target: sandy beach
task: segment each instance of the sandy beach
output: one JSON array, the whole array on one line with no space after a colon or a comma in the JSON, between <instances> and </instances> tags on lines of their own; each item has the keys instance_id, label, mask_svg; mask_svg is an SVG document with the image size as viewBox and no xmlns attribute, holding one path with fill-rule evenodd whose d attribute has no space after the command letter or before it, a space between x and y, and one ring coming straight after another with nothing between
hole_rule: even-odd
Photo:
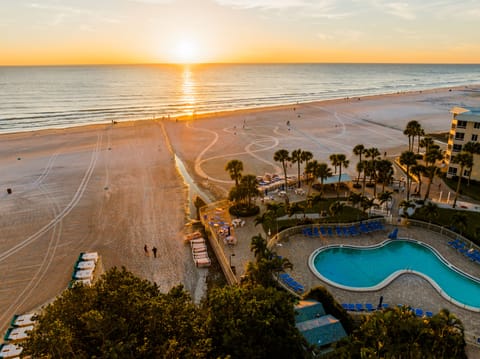
<instances>
[{"instance_id":1,"label":"sandy beach","mask_svg":"<svg viewBox=\"0 0 480 359\"><path fill-rule=\"evenodd\" d=\"M50 301L68 286L77 256L83 251L98 251L104 270L113 266L124 266L138 275L157 283L164 292L180 282L192 293L201 292L206 269L199 270L193 265L189 249L183 242L184 227L188 220L186 213L188 202L187 188L175 165L174 154L182 160L193 179L212 199L225 196L232 183L223 168L230 159L243 160L245 173L260 175L266 173L282 173L279 164L273 161L273 153L280 148L310 150L316 160L328 162L331 153L345 153L351 162L346 172L354 176L356 159L351 150L359 142L368 147L376 146L390 157L398 155L408 142L402 131L409 120L418 120L427 132L447 131L450 127L450 108L457 105L468 106L478 105L480 94L471 87L347 99L198 116L182 119L139 121L0 135L0 229L0 328L3 333L14 314L30 311ZM158 258L144 254L143 246L158 248ZM292 175L296 173L295 165L289 170Z\"/></svg>"}]
</instances>

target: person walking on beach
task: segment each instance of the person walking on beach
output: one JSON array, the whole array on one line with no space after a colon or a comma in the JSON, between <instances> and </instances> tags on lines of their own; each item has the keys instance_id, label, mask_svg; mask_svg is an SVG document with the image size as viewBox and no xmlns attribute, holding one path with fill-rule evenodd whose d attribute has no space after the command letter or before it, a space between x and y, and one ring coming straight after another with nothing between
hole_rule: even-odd
<instances>
[{"instance_id":1,"label":"person walking on beach","mask_svg":"<svg viewBox=\"0 0 480 359\"><path fill-rule=\"evenodd\" d=\"M154 248L153 246L152 251L155 259L157 256L157 248L155 247Z\"/></svg>"},{"instance_id":2,"label":"person walking on beach","mask_svg":"<svg viewBox=\"0 0 480 359\"><path fill-rule=\"evenodd\" d=\"M145 255L149 256L148 255L148 248L146 244L144 245L144 249Z\"/></svg>"}]
</instances>

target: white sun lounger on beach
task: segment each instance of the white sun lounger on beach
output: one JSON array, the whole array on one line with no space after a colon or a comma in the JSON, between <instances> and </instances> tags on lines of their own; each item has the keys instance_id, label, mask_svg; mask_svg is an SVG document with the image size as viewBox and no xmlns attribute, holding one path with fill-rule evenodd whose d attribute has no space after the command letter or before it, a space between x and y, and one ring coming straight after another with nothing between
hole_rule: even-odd
<instances>
[{"instance_id":1,"label":"white sun lounger on beach","mask_svg":"<svg viewBox=\"0 0 480 359\"><path fill-rule=\"evenodd\" d=\"M197 267L207 267L211 265L211 260L208 258L202 258L198 259L195 259L195 263Z\"/></svg>"},{"instance_id":2,"label":"white sun lounger on beach","mask_svg":"<svg viewBox=\"0 0 480 359\"><path fill-rule=\"evenodd\" d=\"M197 244L201 243L200 244L204 243L203 244L205 243L205 239L203 238L196 238L198 239L194 239L190 241L191 246L192 245Z\"/></svg>"},{"instance_id":3,"label":"white sun lounger on beach","mask_svg":"<svg viewBox=\"0 0 480 359\"><path fill-rule=\"evenodd\" d=\"M30 325L31 326L27 326L15 328L10 331L7 339L13 341L18 341L23 340L27 338L29 334L28 333L33 330L34 326Z\"/></svg>"},{"instance_id":4,"label":"white sun lounger on beach","mask_svg":"<svg viewBox=\"0 0 480 359\"><path fill-rule=\"evenodd\" d=\"M202 248L206 249L207 247L205 243L198 243L200 244L195 244L191 246L192 250L200 249L204 249Z\"/></svg>"},{"instance_id":5,"label":"white sun lounger on beach","mask_svg":"<svg viewBox=\"0 0 480 359\"><path fill-rule=\"evenodd\" d=\"M209 258L208 253L204 252L196 254L193 257L194 260L207 258L208 260Z\"/></svg>"},{"instance_id":6,"label":"white sun lounger on beach","mask_svg":"<svg viewBox=\"0 0 480 359\"><path fill-rule=\"evenodd\" d=\"M19 358L19 357L23 350L23 347L19 346L15 344L9 343L10 344L6 344L0 345L0 358Z\"/></svg>"},{"instance_id":7,"label":"white sun lounger on beach","mask_svg":"<svg viewBox=\"0 0 480 359\"><path fill-rule=\"evenodd\" d=\"M79 269L94 269L96 264L95 261L91 260L85 261L81 260L83 261L79 261L76 265L76 268Z\"/></svg>"},{"instance_id":8,"label":"white sun lounger on beach","mask_svg":"<svg viewBox=\"0 0 480 359\"><path fill-rule=\"evenodd\" d=\"M207 248L201 249L202 248L198 248L200 249L192 250L192 255L194 255L200 253L208 253Z\"/></svg>"},{"instance_id":9,"label":"white sun lounger on beach","mask_svg":"<svg viewBox=\"0 0 480 359\"><path fill-rule=\"evenodd\" d=\"M92 279L93 275L93 269L87 269L83 270L77 270L74 275L74 278L77 279Z\"/></svg>"},{"instance_id":10,"label":"white sun lounger on beach","mask_svg":"<svg viewBox=\"0 0 480 359\"><path fill-rule=\"evenodd\" d=\"M32 318L36 315L33 313L29 313L27 314L20 315L14 318L13 325L18 327L27 326L33 325L35 322ZM1 355L0 357L1 359Z\"/></svg>"},{"instance_id":11,"label":"white sun lounger on beach","mask_svg":"<svg viewBox=\"0 0 480 359\"><path fill-rule=\"evenodd\" d=\"M98 253L96 252L86 252L81 254L81 258L79 259L86 261L93 260L95 262L99 261L98 260Z\"/></svg>"}]
</instances>

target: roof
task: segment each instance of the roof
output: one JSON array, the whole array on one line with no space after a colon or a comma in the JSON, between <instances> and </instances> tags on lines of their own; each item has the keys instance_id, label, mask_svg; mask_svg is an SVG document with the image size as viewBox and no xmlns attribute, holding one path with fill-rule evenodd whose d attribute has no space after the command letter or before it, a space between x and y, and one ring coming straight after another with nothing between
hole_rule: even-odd
<instances>
[{"instance_id":1,"label":"roof","mask_svg":"<svg viewBox=\"0 0 480 359\"><path fill-rule=\"evenodd\" d=\"M339 175L334 175L325 179L323 183L324 185L329 184L334 184L338 183L339 179ZM351 177L347 174L342 174L340 178L340 182L350 182L352 181Z\"/></svg>"},{"instance_id":2,"label":"roof","mask_svg":"<svg viewBox=\"0 0 480 359\"><path fill-rule=\"evenodd\" d=\"M480 122L480 107L465 108L459 107L453 107L450 111L452 114L456 115L456 119L458 120L470 122Z\"/></svg>"},{"instance_id":3,"label":"roof","mask_svg":"<svg viewBox=\"0 0 480 359\"><path fill-rule=\"evenodd\" d=\"M298 329L310 344L320 346L327 345L340 340L346 336L346 333L340 321L331 315L326 315L321 317L301 322L296 324Z\"/></svg>"},{"instance_id":4,"label":"roof","mask_svg":"<svg viewBox=\"0 0 480 359\"><path fill-rule=\"evenodd\" d=\"M326 313L323 307L322 303L312 300L302 300L295 306L296 314L296 322L300 322L320 317L325 315Z\"/></svg>"},{"instance_id":5,"label":"roof","mask_svg":"<svg viewBox=\"0 0 480 359\"><path fill-rule=\"evenodd\" d=\"M331 315L325 313L322 303L315 300L302 300L295 306L296 314L296 326L308 342L312 345L323 346L340 340L347 335L340 321Z\"/></svg>"}]
</instances>

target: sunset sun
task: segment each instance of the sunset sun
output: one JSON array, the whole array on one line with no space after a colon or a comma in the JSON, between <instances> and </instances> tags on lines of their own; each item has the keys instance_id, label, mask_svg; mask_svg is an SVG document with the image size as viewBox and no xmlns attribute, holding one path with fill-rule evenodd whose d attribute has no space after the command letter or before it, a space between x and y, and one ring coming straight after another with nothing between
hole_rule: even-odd
<instances>
[{"instance_id":1,"label":"sunset sun","mask_svg":"<svg viewBox=\"0 0 480 359\"><path fill-rule=\"evenodd\" d=\"M178 63L193 63L198 61L198 50L197 45L193 42L189 40L184 40L177 43L174 49L174 61Z\"/></svg>"}]
</instances>

